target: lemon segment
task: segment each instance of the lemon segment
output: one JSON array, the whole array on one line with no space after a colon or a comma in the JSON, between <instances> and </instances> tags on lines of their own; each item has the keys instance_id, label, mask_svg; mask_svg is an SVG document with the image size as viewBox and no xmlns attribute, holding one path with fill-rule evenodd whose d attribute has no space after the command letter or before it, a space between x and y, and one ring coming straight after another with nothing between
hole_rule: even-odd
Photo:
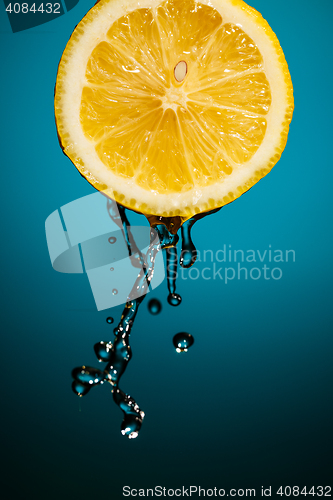
<instances>
[{"instance_id":1,"label":"lemon segment","mask_svg":"<svg viewBox=\"0 0 333 500\"><path fill-rule=\"evenodd\" d=\"M86 16L76 28L66 48L60 63L56 87L55 108L59 136L65 152L90 183L127 207L155 215L188 217L197 212L219 207L238 197L269 172L279 158L285 146L293 109L292 85L287 65L276 36L258 13L240 0L216 0L212 2L188 0L147 0L139 3L129 0L125 6L120 0L101 0Z\"/></svg>"}]
</instances>

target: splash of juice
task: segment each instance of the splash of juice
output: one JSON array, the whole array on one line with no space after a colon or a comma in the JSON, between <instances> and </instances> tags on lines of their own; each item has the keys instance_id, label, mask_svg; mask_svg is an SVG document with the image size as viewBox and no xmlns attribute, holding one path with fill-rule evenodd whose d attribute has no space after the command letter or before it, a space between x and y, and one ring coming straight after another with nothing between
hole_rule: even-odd
<instances>
[{"instance_id":1,"label":"splash of juice","mask_svg":"<svg viewBox=\"0 0 333 500\"><path fill-rule=\"evenodd\" d=\"M91 388L105 382L110 383L114 401L123 412L124 417L121 427L121 433L130 439L138 437L144 416L143 412L133 398L121 390L119 386L120 380L132 356L129 339L139 307L146 296L149 286L154 274L154 265L157 253L162 249L166 252L168 296L169 305L178 306L181 302L181 297L176 292L176 282L178 258L176 245L179 239L177 232L181 226L182 248L180 262L181 267L188 268L194 264L196 257L196 250L191 237L191 229L196 221L218 210L196 215L187 221L183 221L180 217L166 218L153 216L148 218L151 227L150 236L150 243L146 256L142 255L134 240L126 214L126 209L121 206L116 207L114 203L107 201L107 209L111 219L122 229L133 267L140 267L140 271L127 300L118 325L114 330L115 337L113 341L105 342L101 341L94 346L95 353L99 361L107 363L104 370L83 366L76 368L72 371L73 381L72 388L75 393L81 397L87 394ZM184 352L193 342L193 338L189 333L176 344L181 343L181 349L177 352ZM141 296L137 297L139 289Z\"/></svg>"}]
</instances>

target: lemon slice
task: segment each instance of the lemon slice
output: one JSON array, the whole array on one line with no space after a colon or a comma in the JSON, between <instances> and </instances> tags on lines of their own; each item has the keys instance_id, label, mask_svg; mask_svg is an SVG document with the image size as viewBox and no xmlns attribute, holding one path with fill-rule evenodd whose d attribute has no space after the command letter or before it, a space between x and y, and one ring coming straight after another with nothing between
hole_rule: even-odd
<instances>
[{"instance_id":1,"label":"lemon slice","mask_svg":"<svg viewBox=\"0 0 333 500\"><path fill-rule=\"evenodd\" d=\"M56 83L55 110L59 137L64 151L85 178L94 186L125 206L149 215L190 217L194 214L223 206L238 197L269 172L279 159L285 146L293 110L293 90L287 64L277 38L260 14L241 0L170 0L165 1L153 0L101 0L87 14L73 32L61 59Z\"/></svg>"}]
</instances>

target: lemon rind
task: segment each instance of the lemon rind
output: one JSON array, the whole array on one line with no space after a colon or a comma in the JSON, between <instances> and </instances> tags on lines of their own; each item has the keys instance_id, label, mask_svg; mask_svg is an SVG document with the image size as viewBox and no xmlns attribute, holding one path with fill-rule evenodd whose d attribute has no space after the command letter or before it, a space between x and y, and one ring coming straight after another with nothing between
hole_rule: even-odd
<instances>
[{"instance_id":1,"label":"lemon rind","mask_svg":"<svg viewBox=\"0 0 333 500\"><path fill-rule=\"evenodd\" d=\"M227 204L240 196L270 172L281 156L286 144L294 107L293 88L287 63L278 39L261 14L241 0L201 0L201 3L209 5L221 12L224 22L232 22L243 26L245 20L247 34L255 38L255 42L263 56L266 70L273 68L269 80L274 85L279 86L279 123L271 125L280 130L278 134L273 135L274 145L270 136L269 152L262 158L258 159L258 152L263 156L263 144L246 165L248 175L244 175L245 167L237 177L246 177L245 181L233 176L222 183L218 183L208 187L195 188L185 193L174 193L165 195L144 189L128 181L118 178L109 170L105 179L106 169L97 156L93 159L88 142L80 128L78 109L83 85L84 75L79 73L78 68L85 71L87 60L93 48L105 35L108 28L116 19L138 7L137 1L129 0L126 7L118 0L102 0L89 11L76 28L67 44L59 65L55 94L55 113L59 139L65 154L69 157L81 174L95 187L128 208L150 215L189 217L196 213L213 209ZM140 8L158 4L153 0L140 1ZM103 11L105 34L101 28L100 15ZM275 56L275 64L267 59ZM255 168L250 169L249 164L254 164ZM91 50L87 50L89 43Z\"/></svg>"}]
</instances>

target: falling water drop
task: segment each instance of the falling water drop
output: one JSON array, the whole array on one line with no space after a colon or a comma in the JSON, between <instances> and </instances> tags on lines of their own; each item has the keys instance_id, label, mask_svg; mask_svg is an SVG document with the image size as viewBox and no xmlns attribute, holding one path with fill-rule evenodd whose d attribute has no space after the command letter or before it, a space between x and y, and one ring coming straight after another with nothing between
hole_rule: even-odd
<instances>
[{"instance_id":1,"label":"falling water drop","mask_svg":"<svg viewBox=\"0 0 333 500\"><path fill-rule=\"evenodd\" d=\"M72 389L74 393L80 397L84 396L85 395L90 391L91 387L91 386L84 384L76 380L75 379L72 383Z\"/></svg>"},{"instance_id":2,"label":"falling water drop","mask_svg":"<svg viewBox=\"0 0 333 500\"><path fill-rule=\"evenodd\" d=\"M116 237L112 237L114 236L110 237L109 236L108 240L110 244L114 244L116 241Z\"/></svg>"},{"instance_id":3,"label":"falling water drop","mask_svg":"<svg viewBox=\"0 0 333 500\"><path fill-rule=\"evenodd\" d=\"M169 294L167 299L169 304L173 306L177 306L181 304L182 299L180 295L176 293L177 264L177 249L175 246L166 249L166 254L167 276L167 283Z\"/></svg>"},{"instance_id":4,"label":"falling water drop","mask_svg":"<svg viewBox=\"0 0 333 500\"><path fill-rule=\"evenodd\" d=\"M113 289L112 292L113 295L117 295L118 294L118 290L117 289Z\"/></svg>"},{"instance_id":5,"label":"falling water drop","mask_svg":"<svg viewBox=\"0 0 333 500\"><path fill-rule=\"evenodd\" d=\"M179 294L175 293L170 293L167 298L169 304L173 306L178 306L182 302L182 298Z\"/></svg>"},{"instance_id":6,"label":"falling water drop","mask_svg":"<svg viewBox=\"0 0 333 500\"><path fill-rule=\"evenodd\" d=\"M108 324L112 324L114 321L115 320L111 317L108 317L106 320L106 321Z\"/></svg>"},{"instance_id":7,"label":"falling water drop","mask_svg":"<svg viewBox=\"0 0 333 500\"><path fill-rule=\"evenodd\" d=\"M184 268L188 268L193 265L197 258L197 251L193 243L191 235L191 230L194 223L203 218L214 213L218 212L222 208L218 208L208 212L196 214L196 215L184 222L181 228L182 242L182 247L180 259L180 265Z\"/></svg>"},{"instance_id":8,"label":"falling water drop","mask_svg":"<svg viewBox=\"0 0 333 500\"><path fill-rule=\"evenodd\" d=\"M197 251L193 243L191 236L191 229L195 221L195 217L185 222L181 228L182 240L182 247L180 259L180 264L183 268L187 268L191 267L194 263L197 257Z\"/></svg>"},{"instance_id":9,"label":"falling water drop","mask_svg":"<svg viewBox=\"0 0 333 500\"><path fill-rule=\"evenodd\" d=\"M125 436L130 439L133 439L137 437L139 433L142 423L142 418L129 414L130 415L125 415L125 417L121 425L121 434Z\"/></svg>"},{"instance_id":10,"label":"falling water drop","mask_svg":"<svg viewBox=\"0 0 333 500\"><path fill-rule=\"evenodd\" d=\"M157 299L151 299L148 304L148 308L149 312L153 315L156 315L160 313L162 308L161 302Z\"/></svg>"},{"instance_id":11,"label":"falling water drop","mask_svg":"<svg viewBox=\"0 0 333 500\"><path fill-rule=\"evenodd\" d=\"M94 350L97 357L98 361L103 362L101 361L108 362L111 360L112 352L113 345L109 342L106 342L102 341L100 342L95 344L94 346Z\"/></svg>"},{"instance_id":12,"label":"falling water drop","mask_svg":"<svg viewBox=\"0 0 333 500\"><path fill-rule=\"evenodd\" d=\"M194 339L192 335L188 333L184 332L180 332L173 337L173 344L175 347L177 352L187 352L188 349L193 345L194 341Z\"/></svg>"},{"instance_id":13,"label":"falling water drop","mask_svg":"<svg viewBox=\"0 0 333 500\"><path fill-rule=\"evenodd\" d=\"M87 384L91 385L96 385L104 381L105 375L102 371L91 367L82 366L80 367L74 368L72 372L72 376L74 380L79 382L84 385Z\"/></svg>"},{"instance_id":14,"label":"falling water drop","mask_svg":"<svg viewBox=\"0 0 333 500\"><path fill-rule=\"evenodd\" d=\"M124 416L123 421L121 425L121 434L131 439L136 438L138 435L145 415L138 405L132 397L126 394L117 387L113 392L113 398L123 412Z\"/></svg>"}]
</instances>

